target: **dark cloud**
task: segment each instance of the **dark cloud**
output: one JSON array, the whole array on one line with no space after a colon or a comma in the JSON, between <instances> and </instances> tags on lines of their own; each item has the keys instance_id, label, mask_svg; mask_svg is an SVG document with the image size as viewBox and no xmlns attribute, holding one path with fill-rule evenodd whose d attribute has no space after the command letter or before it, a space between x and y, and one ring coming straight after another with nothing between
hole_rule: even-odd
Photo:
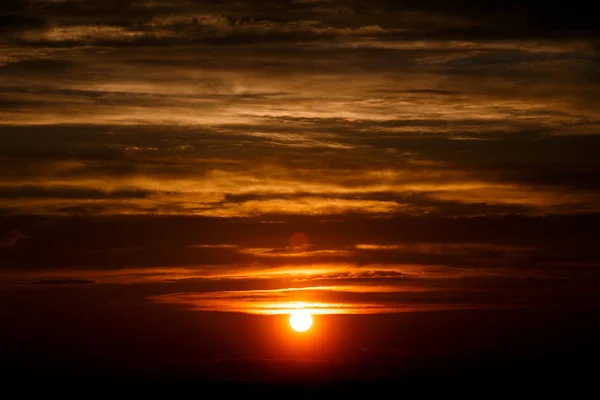
<instances>
[{"instance_id":1,"label":"dark cloud","mask_svg":"<svg viewBox=\"0 0 600 400\"><path fill-rule=\"evenodd\" d=\"M103 199L126 198L144 198L152 194L149 191L145 192L134 189L129 191L123 190L111 191L107 192L96 190L83 189L68 187L60 187L44 188L32 186L22 186L20 187L8 187L0 188L0 199L16 199L39 198L55 198L78 199Z\"/></svg>"},{"instance_id":2,"label":"dark cloud","mask_svg":"<svg viewBox=\"0 0 600 400\"><path fill-rule=\"evenodd\" d=\"M31 282L28 284L35 285L54 285L58 286L73 285L87 285L96 283L92 280L78 279L67 279L53 278L51 279L44 279Z\"/></svg>"},{"instance_id":3,"label":"dark cloud","mask_svg":"<svg viewBox=\"0 0 600 400\"><path fill-rule=\"evenodd\" d=\"M368 271L379 269L372 266L418 265L426 267L444 266L450 268L464 268L475 271L493 268L499 272L537 274L540 269L553 274L574 274L577 267L581 274L600 260L600 256L594 244L597 240L597 215L534 217L512 215L501 217L445 217L421 216L372 219L368 216L340 217L327 221L319 217L286 216L278 215L271 219L282 223L262 223L269 219L231 219L188 217L86 217L80 216L30 219L23 217L6 219L7 232L11 226L22 226L28 237L3 254L1 266L5 271L30 271L71 269L111 271L122 268L134 268L183 266L197 270L192 277L215 268L225 271L240 269L248 271L259 268L271 270L287 266L302 267L308 265L365 265ZM294 232L304 232L310 240L311 247L290 249L289 241ZM345 279L364 278L341 275ZM383 275L387 279L395 276Z\"/></svg>"},{"instance_id":4,"label":"dark cloud","mask_svg":"<svg viewBox=\"0 0 600 400\"><path fill-rule=\"evenodd\" d=\"M15 14L16 13L0 15L0 35L8 35L12 33L17 33L23 30L36 29L41 29L45 27L46 23L44 19L31 15Z\"/></svg>"},{"instance_id":5,"label":"dark cloud","mask_svg":"<svg viewBox=\"0 0 600 400\"><path fill-rule=\"evenodd\" d=\"M14 246L22 239L28 238L28 236L24 235L21 229L12 229L8 234L0 240L0 248L9 248Z\"/></svg>"},{"instance_id":6,"label":"dark cloud","mask_svg":"<svg viewBox=\"0 0 600 400\"><path fill-rule=\"evenodd\" d=\"M14 2L3 4L2 9L9 41L27 44L68 47L93 44L107 46L131 46L185 43L204 43L224 45L257 44L278 42L323 41L353 38L388 40L500 40L505 39L562 40L577 39L590 40L598 36L595 21L574 7L540 7L522 3L511 3L505 6L475 6L464 4L449 6L436 0L421 2L392 2L386 1L366 2L353 0L318 2L273 1L173 2L158 5L139 0L122 1Z\"/></svg>"}]
</instances>

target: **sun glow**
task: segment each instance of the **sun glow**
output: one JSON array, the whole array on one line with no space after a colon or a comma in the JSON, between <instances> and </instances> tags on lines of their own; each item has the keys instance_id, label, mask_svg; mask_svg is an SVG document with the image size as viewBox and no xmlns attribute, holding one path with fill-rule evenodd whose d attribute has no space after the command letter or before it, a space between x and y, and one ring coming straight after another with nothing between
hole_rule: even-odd
<instances>
[{"instance_id":1,"label":"sun glow","mask_svg":"<svg viewBox=\"0 0 600 400\"><path fill-rule=\"evenodd\" d=\"M301 309L302 310L296 310L291 313L289 321L290 325L295 331L300 332L304 332L310 329L313 322L312 317L309 311Z\"/></svg>"}]
</instances>

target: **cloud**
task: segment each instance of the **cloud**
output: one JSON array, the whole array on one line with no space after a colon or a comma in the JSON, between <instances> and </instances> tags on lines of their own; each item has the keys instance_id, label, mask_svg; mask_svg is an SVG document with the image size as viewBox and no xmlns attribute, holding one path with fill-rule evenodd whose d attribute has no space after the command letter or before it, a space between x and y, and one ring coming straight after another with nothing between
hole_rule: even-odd
<instances>
[{"instance_id":1,"label":"cloud","mask_svg":"<svg viewBox=\"0 0 600 400\"><path fill-rule=\"evenodd\" d=\"M93 214L130 214L149 213L245 216L267 213L314 214L382 213L464 215L499 214L514 212L535 214L581 212L594 212L597 195L594 184L596 136L515 138L495 135L488 140L454 140L442 137L426 137L418 140L406 134L383 135L366 141L359 134L370 125L354 127L352 123L342 137L338 132L336 140L347 143L352 150L329 153L318 148L288 149L280 146L277 158L256 163L246 155L248 151L260 157L270 157L272 141L254 137L249 139L231 127L225 135L209 128L200 133L191 128L163 127L81 127L5 128L6 135L0 139L4 144L3 162L11 165L10 174L0 175L0 194L4 208L23 213L67 214L74 209ZM228 144L241 138L245 145L237 150ZM34 149L27 147L28 140L36 140L40 145ZM161 132L173 133L166 146ZM325 125L330 129L339 123L326 120ZM509 163L503 159L508 152L512 155ZM213 144L208 148L201 143L208 140ZM86 135L77 135L83 129Z\"/></svg>"},{"instance_id":2,"label":"cloud","mask_svg":"<svg viewBox=\"0 0 600 400\"><path fill-rule=\"evenodd\" d=\"M41 290L68 291L67 286L78 285L91 297L123 290L128 301L193 310L275 315L287 313L301 302L317 314L373 314L426 312L444 310L569 307L581 304L598 304L597 292L599 252L597 248L597 215L529 217L512 215L501 217L471 217L449 218L416 216L391 218L347 217L325 221L318 217L278 217L276 224L265 224L262 220L178 217L43 218L19 217L24 231L31 232L26 248L18 246L5 253L0 262L3 286L18 290L25 283L36 285ZM305 232L311 245L289 248L289 241L295 232ZM2 222L14 227L16 219Z\"/></svg>"},{"instance_id":3,"label":"cloud","mask_svg":"<svg viewBox=\"0 0 600 400\"><path fill-rule=\"evenodd\" d=\"M128 269L124 281L216 285L198 279L219 269L223 275L327 265L329 269L369 266L372 271L418 272L427 276L479 274L542 278L587 273L600 259L594 245L598 221L600 125L597 56L597 24L585 15L552 6L541 9L512 1L503 6L431 1L393 3L382 1L178 1L107 0L101 1L5 1L2 5L0 79L0 212L3 230L19 225L32 237L21 247L19 232L6 236L0 267L5 271L72 270L79 266L86 275L78 278L114 284L117 269ZM370 279L401 281L407 276L350 276L336 270L337 276L321 276L322 280L362 283ZM296 248L288 242L293 232L305 232L311 241Z\"/></svg>"},{"instance_id":4,"label":"cloud","mask_svg":"<svg viewBox=\"0 0 600 400\"><path fill-rule=\"evenodd\" d=\"M414 298L405 302L395 300L403 296L392 294L404 292L402 288L393 286L372 286L363 288L351 286L325 286L288 289L198 293L177 293L151 297L152 301L164 304L175 304L199 311L231 312L270 315L288 314L295 309L302 308L309 310L313 314L372 314L474 308L479 308L479 305L449 304L422 304Z\"/></svg>"},{"instance_id":5,"label":"cloud","mask_svg":"<svg viewBox=\"0 0 600 400\"><path fill-rule=\"evenodd\" d=\"M576 291L587 304L598 304L592 284L584 283L591 278L569 272L570 279L566 280L540 270L532 275L508 268L480 270L455 269L442 266L437 268L426 267L416 268L397 266L397 270L404 273L402 279L391 277L376 277L359 280L339 278L336 286L333 279L321 286L311 286L328 280L314 277L304 282L304 286L298 285L298 278L283 280L280 285L293 282L295 287L282 289L263 289L201 292L175 292L148 297L154 303L174 305L197 311L210 312L229 312L268 315L288 314L299 307L309 310L315 315L328 314L380 314L450 310L505 309L547 307L561 307L578 304ZM261 286L255 282L254 287ZM512 288L508 291L506 284Z\"/></svg>"},{"instance_id":6,"label":"cloud","mask_svg":"<svg viewBox=\"0 0 600 400\"><path fill-rule=\"evenodd\" d=\"M198 354L272 355L290 344L290 351L329 355L355 341L406 346L409 353L476 344L486 325L497 339L499 325L513 336L522 323L501 315L543 316L545 321L599 306L600 143L599 26L595 13L572 6L516 2L340 0L168 0L2 0L0 8L0 291L13 306L0 310L11 334L27 347L35 342L20 329L56 321L56 330L27 330L40 338L38 355L51 347L82 355L88 350L106 360L124 360L146 366L167 354L184 359ZM404 352L357 351L342 355L343 364L259 359L212 362L197 368L218 380L233 374L259 380L262 374L303 377L373 376L411 363ZM268 321L280 321L300 301L315 312L316 330L330 322L326 334L281 341ZM89 348L60 334L66 325L77 327L72 334L109 340ZM155 335L139 334L155 328L162 315L171 322ZM242 341L234 321L249 321ZM118 325L120 330L98 336L98 328ZM134 338L133 346L113 346L127 338ZM462 323L483 314L482 324ZM561 322L579 336L583 330ZM533 340L548 336L548 327Z\"/></svg>"},{"instance_id":7,"label":"cloud","mask_svg":"<svg viewBox=\"0 0 600 400\"><path fill-rule=\"evenodd\" d=\"M17 225L28 235L26 250L18 245L0 259L2 270L39 270L47 268L50 259L55 269L110 270L121 268L168 267L198 268L198 274L214 267L253 268L259 265L267 269L285 266L321 265L376 264L405 264L463 266L470 268L489 266L518 268L524 265L551 267L565 264L571 256L574 263L582 265L600 260L596 247L598 218L594 214L537 217L520 215L443 217L439 215L415 216L396 216L392 218L373 218L368 215L342 215L335 218L319 216L287 215L236 219L186 216L82 216L66 219L58 217L5 217L2 229L7 232ZM289 240L294 232L304 232L310 239L311 247L290 250ZM555 257L544 257L548 252Z\"/></svg>"},{"instance_id":8,"label":"cloud","mask_svg":"<svg viewBox=\"0 0 600 400\"><path fill-rule=\"evenodd\" d=\"M24 235L21 229L14 229L9 232L8 236L4 237L0 242L0 248L9 248L17 245L18 242L22 239L28 238L28 236Z\"/></svg>"},{"instance_id":9,"label":"cloud","mask_svg":"<svg viewBox=\"0 0 600 400\"><path fill-rule=\"evenodd\" d=\"M59 286L82 285L87 285L96 283L92 280L80 279L69 279L53 278L51 279L43 279L31 282L29 283L32 285L40 285Z\"/></svg>"}]
</instances>

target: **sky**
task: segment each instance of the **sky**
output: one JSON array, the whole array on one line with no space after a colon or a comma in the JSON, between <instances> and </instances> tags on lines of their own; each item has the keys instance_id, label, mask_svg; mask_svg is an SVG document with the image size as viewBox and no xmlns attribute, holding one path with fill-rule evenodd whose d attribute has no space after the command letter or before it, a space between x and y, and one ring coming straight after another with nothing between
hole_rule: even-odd
<instances>
[{"instance_id":1,"label":"sky","mask_svg":"<svg viewBox=\"0 0 600 400\"><path fill-rule=\"evenodd\" d=\"M600 331L588 323L600 305L600 279L600 30L592 10L547 4L542 7L518 1L484 4L465 1L251 0L4 0L0 6L0 305L3 345L16 364L75 362L135 368L193 364L203 374L217 370L228 379L244 376L259 364L270 377L285 362L315 378L326 359L378 364L381 368L340 367L326 376L363 377L366 370L385 371L432 357L484 347L494 349L515 337L545 338L555 347ZM297 307L309 308L316 321L310 333L295 337L284 318Z\"/></svg>"}]
</instances>

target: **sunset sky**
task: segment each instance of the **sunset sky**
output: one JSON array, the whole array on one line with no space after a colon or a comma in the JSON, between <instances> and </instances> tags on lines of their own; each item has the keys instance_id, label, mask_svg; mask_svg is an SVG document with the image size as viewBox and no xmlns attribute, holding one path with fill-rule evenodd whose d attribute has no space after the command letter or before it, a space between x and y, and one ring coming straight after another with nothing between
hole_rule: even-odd
<instances>
[{"instance_id":1,"label":"sunset sky","mask_svg":"<svg viewBox=\"0 0 600 400\"><path fill-rule=\"evenodd\" d=\"M563 344L584 325L590 338L599 328L587 326L600 304L600 25L592 11L548 4L540 8L517 2L341 0L3 0L0 9L0 310L2 349L20 367L74 362L136 368L193 365L206 374L207 365L220 364L216 377L236 380L258 364L272 373L282 361L303 363L300 370L321 371L323 360L361 361L390 368L483 347L493 348L525 333ZM303 336L290 330L285 317L301 303L314 314L314 328ZM351 367L331 375L362 377L365 369Z\"/></svg>"}]
</instances>

